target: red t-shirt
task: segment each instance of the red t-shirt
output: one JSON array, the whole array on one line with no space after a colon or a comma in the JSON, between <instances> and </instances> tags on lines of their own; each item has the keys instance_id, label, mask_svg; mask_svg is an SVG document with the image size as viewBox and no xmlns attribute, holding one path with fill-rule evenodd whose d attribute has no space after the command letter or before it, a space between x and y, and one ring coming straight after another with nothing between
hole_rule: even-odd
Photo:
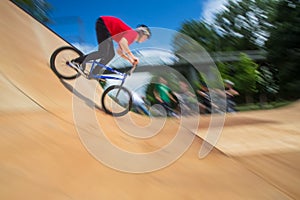
<instances>
[{"instance_id":1,"label":"red t-shirt","mask_svg":"<svg viewBox=\"0 0 300 200\"><path fill-rule=\"evenodd\" d=\"M105 24L113 39L114 40L118 43L121 39L123 37L127 39L129 45L134 42L134 41L138 34L136 31L131 28L121 20L115 17L109 16L101 16L101 17Z\"/></svg>"}]
</instances>

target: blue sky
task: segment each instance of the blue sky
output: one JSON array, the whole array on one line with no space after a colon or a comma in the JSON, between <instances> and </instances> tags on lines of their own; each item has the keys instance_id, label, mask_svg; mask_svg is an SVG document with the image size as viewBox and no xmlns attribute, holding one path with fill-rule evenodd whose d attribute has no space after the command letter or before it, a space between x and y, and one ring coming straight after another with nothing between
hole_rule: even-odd
<instances>
[{"instance_id":1,"label":"blue sky","mask_svg":"<svg viewBox=\"0 0 300 200\"><path fill-rule=\"evenodd\" d=\"M102 15L107 15L119 17L126 23L133 28L142 23L151 27L155 27L171 29L177 31L184 20L199 19L204 18L210 21L213 14L216 10L220 9L226 0L185 0L179 3L173 0L159 0L143 1L139 0L123 1L112 0L106 1L95 0L73 1L70 3L69 1L53 0L46 0L52 5L53 9L50 16L58 23L49 26L52 29L68 41L73 43L82 39L85 44L96 45L97 43L95 34L95 22L98 17ZM81 23L77 22L81 19Z\"/></svg>"}]
</instances>

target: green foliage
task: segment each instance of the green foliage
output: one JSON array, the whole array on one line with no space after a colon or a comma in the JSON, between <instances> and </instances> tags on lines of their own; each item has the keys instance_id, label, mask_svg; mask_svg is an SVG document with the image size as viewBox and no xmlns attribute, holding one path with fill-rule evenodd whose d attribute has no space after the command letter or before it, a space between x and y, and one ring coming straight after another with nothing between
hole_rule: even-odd
<instances>
[{"instance_id":1,"label":"green foliage","mask_svg":"<svg viewBox=\"0 0 300 200\"><path fill-rule=\"evenodd\" d=\"M52 6L45 0L13 0L13 2L14 2L28 12L35 18L43 23L47 23L51 21L50 20L49 14L52 8Z\"/></svg>"},{"instance_id":2,"label":"green foliage","mask_svg":"<svg viewBox=\"0 0 300 200\"><path fill-rule=\"evenodd\" d=\"M245 95L245 96L253 94L258 92L257 83L258 80L261 75L259 71L258 70L258 65L250 58L245 54L241 52L239 62L229 63L218 63L218 68L220 72L223 79L228 79L234 82L235 84L235 88L241 95Z\"/></svg>"},{"instance_id":3,"label":"green foliage","mask_svg":"<svg viewBox=\"0 0 300 200\"><path fill-rule=\"evenodd\" d=\"M240 62L224 63L218 63L218 67L221 74L224 79L229 79L235 82L235 87L242 94L247 95L255 93L259 91L262 94L269 94L276 95L280 89L281 97L286 98L300 98L300 81L299 79L300 69L299 65L300 61L300 0L231 0L224 6L227 8L216 14L214 24L208 24L202 21L193 20L184 22L181 27L180 32L190 37L199 44L203 46L207 52L225 51L266 50L268 54L267 66L258 67L258 65L244 54L240 58ZM175 40L178 52L188 52L193 49L188 46L187 39ZM279 79L280 88L278 86Z\"/></svg>"},{"instance_id":4,"label":"green foliage","mask_svg":"<svg viewBox=\"0 0 300 200\"><path fill-rule=\"evenodd\" d=\"M261 66L259 69L260 74L259 72L257 79L257 86L260 92L260 93L265 94L270 94L274 95L278 93L279 89L279 87L274 76L274 75L270 69L266 66Z\"/></svg>"},{"instance_id":5,"label":"green foliage","mask_svg":"<svg viewBox=\"0 0 300 200\"><path fill-rule=\"evenodd\" d=\"M182 25L179 31L181 33L190 37L194 40L198 42L205 50L209 51L213 51L217 50L218 42L218 36L214 29L206 23L201 21L191 20L189 21L185 21Z\"/></svg>"},{"instance_id":6,"label":"green foliage","mask_svg":"<svg viewBox=\"0 0 300 200\"><path fill-rule=\"evenodd\" d=\"M220 62L217 64L218 68L218 69L220 73L224 80L225 79L231 79L231 71L233 70L231 65L229 65L225 63Z\"/></svg>"},{"instance_id":7,"label":"green foliage","mask_svg":"<svg viewBox=\"0 0 300 200\"><path fill-rule=\"evenodd\" d=\"M179 57L181 61L179 62L184 63L186 63L186 59L187 60L191 61L196 59L197 61L201 54L204 58L206 54L206 52L203 46L202 46L195 40L187 35L181 33L177 33L174 38L172 43L175 54Z\"/></svg>"},{"instance_id":8,"label":"green foliage","mask_svg":"<svg viewBox=\"0 0 300 200\"><path fill-rule=\"evenodd\" d=\"M236 108L238 111L242 111L257 110L266 109L264 110L277 108L281 107L286 106L291 104L293 102L287 101L276 101L274 102L270 102L264 105L263 107L259 104L248 104L240 105L236 106Z\"/></svg>"},{"instance_id":9,"label":"green foliage","mask_svg":"<svg viewBox=\"0 0 300 200\"><path fill-rule=\"evenodd\" d=\"M300 83L299 79L300 69L299 65L300 61L300 25L300 1L284 0L279 2L278 6L274 15L273 22L274 26L271 30L270 38L266 45L268 49L268 59L276 69L278 69L279 75L280 93L282 98L291 98L296 99L300 97Z\"/></svg>"},{"instance_id":10,"label":"green foliage","mask_svg":"<svg viewBox=\"0 0 300 200\"><path fill-rule=\"evenodd\" d=\"M259 72L257 71L258 65L251 59L245 54L241 53L240 56L240 61L234 66L235 70L235 75L232 80L235 82L237 90L245 94L252 94L257 92L256 82L258 78Z\"/></svg>"},{"instance_id":11,"label":"green foliage","mask_svg":"<svg viewBox=\"0 0 300 200\"><path fill-rule=\"evenodd\" d=\"M276 4L277 0L248 0L236 1L230 0L226 6L226 9L216 15L215 24L219 33L220 37L220 50L230 51L237 50L255 50L263 48L266 40L268 39L268 31L271 26L270 19L270 13L272 13L273 9Z\"/></svg>"}]
</instances>

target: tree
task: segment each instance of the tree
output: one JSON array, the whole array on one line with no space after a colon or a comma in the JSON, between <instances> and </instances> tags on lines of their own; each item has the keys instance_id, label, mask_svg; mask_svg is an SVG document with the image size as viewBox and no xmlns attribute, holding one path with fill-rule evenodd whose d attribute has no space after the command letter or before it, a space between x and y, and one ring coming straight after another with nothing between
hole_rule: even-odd
<instances>
[{"instance_id":1,"label":"tree","mask_svg":"<svg viewBox=\"0 0 300 200\"><path fill-rule=\"evenodd\" d=\"M251 103L253 98L253 94L257 92L257 87L256 83L258 79L259 72L257 71L258 65L244 53L240 53L240 61L238 62L232 67L234 72L233 71L233 76L230 78L235 84L236 89L242 94L246 95L245 96L246 103Z\"/></svg>"},{"instance_id":2,"label":"tree","mask_svg":"<svg viewBox=\"0 0 300 200\"><path fill-rule=\"evenodd\" d=\"M271 71L269 66L260 66L259 69L259 73L257 79L257 87L259 91L259 97L261 106L262 105L267 101L268 95L274 96L278 93L279 89L279 86L277 82L273 72Z\"/></svg>"},{"instance_id":3,"label":"tree","mask_svg":"<svg viewBox=\"0 0 300 200\"><path fill-rule=\"evenodd\" d=\"M41 22L43 23L47 23L51 21L50 20L49 14L52 8L50 4L45 0L13 0L14 2L28 12L35 18Z\"/></svg>"},{"instance_id":4,"label":"tree","mask_svg":"<svg viewBox=\"0 0 300 200\"><path fill-rule=\"evenodd\" d=\"M268 39L269 34L268 30L271 25L269 16L277 2L276 0L244 0L238 1L230 0L226 6L225 10L217 14L215 18L215 27L220 36L220 44L221 50L229 51L244 50L257 50L263 48L266 40Z\"/></svg>"},{"instance_id":5,"label":"tree","mask_svg":"<svg viewBox=\"0 0 300 200\"><path fill-rule=\"evenodd\" d=\"M274 16L279 0L229 0L225 7L225 9L216 14L214 24L208 24L204 22L198 22L194 20L183 23L180 32L184 33L192 38L204 47L210 52L217 51L234 51L257 50L266 50L266 41L268 41L270 36L270 31L274 25ZM258 90L262 93L270 93L274 94L278 90L274 75L277 69L265 68L259 69L256 63L244 54L242 54L238 63L217 63L219 69L224 79L235 79L236 87L241 90L240 92L246 94L246 101L250 101L250 96L254 93L258 92ZM179 40L177 41L182 50L187 50L187 44ZM241 68L245 66L245 70Z\"/></svg>"},{"instance_id":6,"label":"tree","mask_svg":"<svg viewBox=\"0 0 300 200\"><path fill-rule=\"evenodd\" d=\"M190 20L191 21L186 21L184 22L179 30L179 32L190 37L194 40L198 42L207 52L216 51L218 47L218 36L217 34L211 26L206 23L202 21Z\"/></svg>"},{"instance_id":7,"label":"tree","mask_svg":"<svg viewBox=\"0 0 300 200\"><path fill-rule=\"evenodd\" d=\"M278 75L279 78L280 92L281 97L285 98L289 98L296 99L300 97L300 78L299 80L300 68L299 66L300 60L300 2L296 0L283 0L279 2L274 18L274 25L271 31L270 39L268 41L266 45L269 53L268 58L269 62L271 62L274 67L278 69L279 74Z\"/></svg>"}]
</instances>

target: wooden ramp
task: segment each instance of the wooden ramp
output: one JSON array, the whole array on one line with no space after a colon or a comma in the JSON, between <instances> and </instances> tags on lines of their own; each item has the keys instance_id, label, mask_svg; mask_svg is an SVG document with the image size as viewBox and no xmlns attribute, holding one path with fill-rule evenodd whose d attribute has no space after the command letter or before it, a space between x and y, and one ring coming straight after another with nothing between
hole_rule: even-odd
<instances>
[{"instance_id":1,"label":"wooden ramp","mask_svg":"<svg viewBox=\"0 0 300 200\"><path fill-rule=\"evenodd\" d=\"M124 133L124 129L119 128L118 123L123 123L127 129L126 119L116 120L95 107L99 99L97 95L90 99L86 93L92 92L91 87L101 92L101 88L97 88L96 82L80 79L76 81L64 82L59 80L49 68L49 57L55 49L67 43L36 21L8 0L0 1L0 42L1 46L0 61L1 102L0 109L0 199L10 200L29 199L90 199L198 199L299 199L300 172L299 141L299 103L287 108L265 112L252 112L227 116L224 129L216 148L204 159L199 159L198 154L210 119L203 117L197 133L200 137L195 137L187 151L174 162L166 167L146 173L127 173L112 168L100 161L85 142L97 141L98 134L93 124L88 124L91 112L111 143L118 147L137 154L154 152L174 139L174 135L180 128L180 123L174 119L165 121L163 127L159 129L153 126L148 127L150 119L130 113L131 118L141 129L156 130L157 134L147 139L139 139ZM156 161L165 161L171 153L166 151L155 157ZM144 166L143 162L133 163L125 157L119 157L119 162ZM84 110L78 117L74 111L76 101ZM188 126L182 130L183 135L193 135ZM113 159L115 155L108 148L105 153ZM97 152L100 145L102 141L93 144ZM84 124L78 124L76 120L80 118ZM82 87L77 88L78 81Z\"/></svg>"}]
</instances>

